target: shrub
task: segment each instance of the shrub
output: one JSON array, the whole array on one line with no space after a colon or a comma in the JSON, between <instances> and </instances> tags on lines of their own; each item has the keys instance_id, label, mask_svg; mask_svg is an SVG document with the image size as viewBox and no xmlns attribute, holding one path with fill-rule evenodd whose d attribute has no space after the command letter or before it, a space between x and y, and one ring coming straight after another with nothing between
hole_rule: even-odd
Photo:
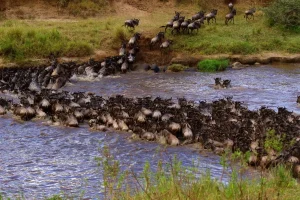
<instances>
[{"instance_id":1,"label":"shrub","mask_svg":"<svg viewBox=\"0 0 300 200\"><path fill-rule=\"evenodd\" d=\"M278 152L281 152L283 148L283 140L285 139L285 135L276 135L275 130L273 129L269 130L268 130L266 134L266 138L264 144L264 148L267 149L272 149Z\"/></svg>"},{"instance_id":2,"label":"shrub","mask_svg":"<svg viewBox=\"0 0 300 200\"><path fill-rule=\"evenodd\" d=\"M265 11L268 21L271 26L278 24L278 25L282 25L286 27L299 27L300 25L300 1L298 0L275 0L272 4L265 9Z\"/></svg>"},{"instance_id":3,"label":"shrub","mask_svg":"<svg viewBox=\"0 0 300 200\"><path fill-rule=\"evenodd\" d=\"M168 69L169 70L173 72L179 72L184 70L189 67L179 64L173 64L169 66Z\"/></svg>"},{"instance_id":4,"label":"shrub","mask_svg":"<svg viewBox=\"0 0 300 200\"><path fill-rule=\"evenodd\" d=\"M203 71L210 72L223 71L227 68L229 64L229 60L217 60L205 59L207 60L200 61L198 64L198 70Z\"/></svg>"}]
</instances>

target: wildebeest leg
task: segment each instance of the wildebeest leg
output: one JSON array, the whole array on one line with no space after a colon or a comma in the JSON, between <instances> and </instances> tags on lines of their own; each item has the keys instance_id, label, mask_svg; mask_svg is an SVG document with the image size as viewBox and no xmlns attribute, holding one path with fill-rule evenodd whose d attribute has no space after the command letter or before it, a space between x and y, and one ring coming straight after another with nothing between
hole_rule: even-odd
<instances>
[{"instance_id":1,"label":"wildebeest leg","mask_svg":"<svg viewBox=\"0 0 300 200\"><path fill-rule=\"evenodd\" d=\"M216 17L213 18L215 21L216 24Z\"/></svg>"},{"instance_id":2,"label":"wildebeest leg","mask_svg":"<svg viewBox=\"0 0 300 200\"><path fill-rule=\"evenodd\" d=\"M208 17L207 19L207 23L209 24L209 20L210 21Z\"/></svg>"},{"instance_id":3,"label":"wildebeest leg","mask_svg":"<svg viewBox=\"0 0 300 200\"><path fill-rule=\"evenodd\" d=\"M234 23L234 17L232 19L233 21L233 25Z\"/></svg>"}]
</instances>

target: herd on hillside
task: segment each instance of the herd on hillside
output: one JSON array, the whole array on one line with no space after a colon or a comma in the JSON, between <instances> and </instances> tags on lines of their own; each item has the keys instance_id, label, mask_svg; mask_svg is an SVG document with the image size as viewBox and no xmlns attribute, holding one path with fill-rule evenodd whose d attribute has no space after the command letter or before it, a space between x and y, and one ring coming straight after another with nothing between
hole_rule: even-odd
<instances>
[{"instance_id":1,"label":"herd on hillside","mask_svg":"<svg viewBox=\"0 0 300 200\"><path fill-rule=\"evenodd\" d=\"M207 24L216 23L216 17L218 10L213 8L207 15L204 11L200 11L191 17L191 19L186 19L186 17L182 16L180 12L175 11L175 14L171 20L164 25L159 28L164 28L164 31L159 32L155 37L150 40L149 46L150 50L156 47L160 47L161 54L165 51L170 51L170 47L174 41L167 39L163 41L165 38L165 34L168 29L171 29L171 34L185 33L189 34L194 32L194 30L198 32L199 29L204 22L207 21ZM136 49L133 51L137 52L138 46L138 41L142 35L139 33L135 33L133 37L129 40L128 45L129 50L127 54L128 56L127 60L134 60L131 58L135 58L135 54L131 53L132 49ZM230 22L234 24L234 18L237 12L232 3L229 3L228 6L229 10L229 14L225 15L225 23L227 26ZM134 30L136 26L138 26L140 22L140 19L133 18L135 19L130 19L125 21L123 25L124 26L129 29ZM254 14L256 10L254 7L250 9L245 11L244 16L245 20L254 19ZM119 52L119 56L126 55L126 45L124 41L121 48Z\"/></svg>"}]
</instances>

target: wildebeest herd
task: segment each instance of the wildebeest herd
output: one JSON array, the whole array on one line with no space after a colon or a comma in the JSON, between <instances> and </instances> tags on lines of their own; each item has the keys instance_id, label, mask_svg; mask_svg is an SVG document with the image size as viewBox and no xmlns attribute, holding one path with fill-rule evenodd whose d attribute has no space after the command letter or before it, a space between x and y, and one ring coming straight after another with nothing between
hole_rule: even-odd
<instances>
[{"instance_id":1,"label":"wildebeest herd","mask_svg":"<svg viewBox=\"0 0 300 200\"><path fill-rule=\"evenodd\" d=\"M204 148L212 150L216 153L220 154L226 151L235 151L250 152L248 163L252 165L266 167L280 163L290 163L296 171L298 177L300 173L300 116L288 111L284 108L280 107L277 112L264 106L255 111L247 109L241 102L234 101L229 97L208 103L203 101L197 102L191 101L181 98L177 100L147 97L139 98L127 98L120 95L106 98L91 93L59 91L57 90L80 75L85 75L93 78L100 77L120 72L125 72L131 68L139 49L138 43L141 37L141 33L135 33L128 42L123 42L117 56L109 57L101 61L90 60L85 63L77 64L72 62L64 63L58 63L56 59L52 59L50 66L44 66L28 68L9 67L0 69L0 92L8 91L18 94L19 102L15 102L0 97L0 115L11 113L23 120L30 120L34 118L42 118L52 125L64 125L72 127L77 127L84 123L88 123L91 129L101 131L106 131L110 129L125 131L131 133L133 138L138 138L170 145L180 145L192 143L201 144ZM159 44L161 48L169 48L172 40L165 40L165 32L159 32L151 41L149 46L150 50ZM214 19L217 11L206 15L202 11L192 17L191 21L181 21L187 29L191 31L190 27L199 25L189 25L198 20L203 21L204 17L207 21ZM283 150L279 152L265 145L269 131L274 131L276 138L283 142ZM222 80L216 77L214 89L229 88L231 80ZM139 24L139 19L126 20L126 26L133 28ZM180 20L180 13L175 12L174 20ZM300 105L300 95L296 101ZM231 20L229 15L227 23ZM228 6L233 10L233 6Z\"/></svg>"},{"instance_id":2,"label":"wildebeest herd","mask_svg":"<svg viewBox=\"0 0 300 200\"><path fill-rule=\"evenodd\" d=\"M210 149L219 154L227 150L232 151L240 150L244 152L250 151L249 164L266 167L280 163L290 163L295 167L299 166L300 152L300 116L288 111L284 108L278 108L278 112L268 108L264 107L254 111L248 109L240 102L233 101L230 97L208 103L203 101L198 102L188 101L183 98L177 100L145 97L141 98L128 98L121 96L105 98L90 93L61 91L53 90L71 80L74 74L89 73L96 68L100 70L103 63L90 60L89 62L81 65L52 62L51 66L44 68L40 67L24 69L16 68L6 68L0 70L1 81L0 82L0 91L10 91L18 94L19 102L13 102L4 98L0 98L0 115L11 113L25 121L34 118L43 118L50 124L62 125L77 127L84 123L88 123L91 129L102 131L112 129L130 132L134 137L171 145L180 145L192 143L200 144L205 148ZM265 146L268 130L275 130L275 138L280 138L283 145L283 151L278 152L274 149L270 149ZM230 86L230 80L223 80L216 78L216 86L222 88ZM297 102L300 102L299 96Z\"/></svg>"},{"instance_id":3,"label":"wildebeest herd","mask_svg":"<svg viewBox=\"0 0 300 200\"><path fill-rule=\"evenodd\" d=\"M175 14L169 22L159 28L164 28L164 32L160 32L153 38L151 40L149 46L151 50L157 45L161 48L161 53L165 50L170 50L170 45L174 42L171 40L167 40L163 42L163 40L168 29L171 29L171 34L188 33L186 34L193 33L195 29L198 32L201 26L206 20L208 25L212 22L216 23L216 18L218 11L217 9L213 9L207 14L202 10L198 12L189 19L184 16L182 16L180 12L175 11ZM226 26L230 22L234 23L234 18L237 12L232 3L229 3L228 6L230 12L225 17L225 22ZM125 21L123 25L124 26L132 30L134 30L136 26L138 26L140 22L140 19L133 18L135 19L130 19ZM247 20L251 18L254 19L254 14L256 10L254 7L250 9L245 11L244 17Z\"/></svg>"}]
</instances>

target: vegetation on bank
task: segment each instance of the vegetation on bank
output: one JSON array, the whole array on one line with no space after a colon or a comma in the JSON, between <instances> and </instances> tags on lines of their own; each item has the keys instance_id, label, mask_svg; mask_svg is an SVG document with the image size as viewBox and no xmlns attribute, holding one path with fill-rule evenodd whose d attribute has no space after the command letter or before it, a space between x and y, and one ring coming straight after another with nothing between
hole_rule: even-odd
<instances>
[{"instance_id":1,"label":"vegetation on bank","mask_svg":"<svg viewBox=\"0 0 300 200\"><path fill-rule=\"evenodd\" d=\"M4 57L14 61L18 61L23 60L27 58L43 58L47 57L51 53L61 56L84 56L91 55L93 52L92 46L88 43L83 41L79 41L73 40L68 38L62 34L57 29L53 29L45 30L41 28L31 28L30 26L14 25L14 22L10 21L5 22L0 29L1 38L0 39L0 54Z\"/></svg>"},{"instance_id":2,"label":"vegetation on bank","mask_svg":"<svg viewBox=\"0 0 300 200\"><path fill-rule=\"evenodd\" d=\"M61 56L82 56L91 55L96 50L102 50L106 52L117 52L123 39L128 40L134 33L121 26L127 18L135 17L133 13L128 13L128 17L125 17L116 15L112 16L88 19L60 20L40 20L36 19L18 20L5 20L0 22L0 55L10 61L21 60L31 58L44 58L48 56L50 52L57 53ZM245 5L235 4L238 12L235 18L235 24L224 25L224 17L228 11L228 7L220 8L217 17L217 24L204 25L200 28L199 33L173 35L167 30L166 38L175 40L172 46L173 51L207 55L214 54L253 54L265 52L290 53L300 53L300 37L297 28L285 30L277 26L270 27L266 20L262 10L258 9L255 15L255 19L246 21L243 16ZM158 27L166 24L174 14L174 9L164 9L163 11L158 8L157 11L140 16L141 23L135 30L141 32L143 37L151 38L164 29ZM191 6L185 7L180 3L177 10L184 10L184 15L190 17L199 9ZM69 1L68 6L70 6L76 1Z\"/></svg>"},{"instance_id":3,"label":"vegetation on bank","mask_svg":"<svg viewBox=\"0 0 300 200\"><path fill-rule=\"evenodd\" d=\"M286 28L294 29L300 32L300 1L298 0L275 0L271 5L264 9L266 14L269 25L273 26L277 24L285 27Z\"/></svg>"},{"instance_id":4,"label":"vegetation on bank","mask_svg":"<svg viewBox=\"0 0 300 200\"><path fill-rule=\"evenodd\" d=\"M200 61L197 66L199 71L210 72L224 71L229 65L229 60L221 60L205 59L207 60Z\"/></svg>"},{"instance_id":5,"label":"vegetation on bank","mask_svg":"<svg viewBox=\"0 0 300 200\"><path fill-rule=\"evenodd\" d=\"M168 70L172 71L173 72L179 72L183 71L188 68L188 67L181 64L173 64L169 66L168 65Z\"/></svg>"},{"instance_id":6,"label":"vegetation on bank","mask_svg":"<svg viewBox=\"0 0 300 200\"><path fill-rule=\"evenodd\" d=\"M137 174L130 170L122 170L120 163L112 157L108 148L104 148L102 157L95 158L99 166L102 170L102 175L104 187L104 199L142 200L162 199L160 200L179 199L205 199L209 200L240 199L281 199L298 200L300 193L300 188L299 184L292 176L288 167L280 165L271 169L269 173L261 173L251 178L245 178L247 171L247 154L243 154L238 151L232 154L225 153L220 159L220 163L223 167L223 173L230 177L225 182L223 174L219 179L213 178L209 170L203 171L200 170L199 163L195 162L193 167L184 167L176 157L158 161L157 166L151 166L147 161L141 174ZM55 195L47 200L77 199L76 198L64 195Z\"/></svg>"}]
</instances>

